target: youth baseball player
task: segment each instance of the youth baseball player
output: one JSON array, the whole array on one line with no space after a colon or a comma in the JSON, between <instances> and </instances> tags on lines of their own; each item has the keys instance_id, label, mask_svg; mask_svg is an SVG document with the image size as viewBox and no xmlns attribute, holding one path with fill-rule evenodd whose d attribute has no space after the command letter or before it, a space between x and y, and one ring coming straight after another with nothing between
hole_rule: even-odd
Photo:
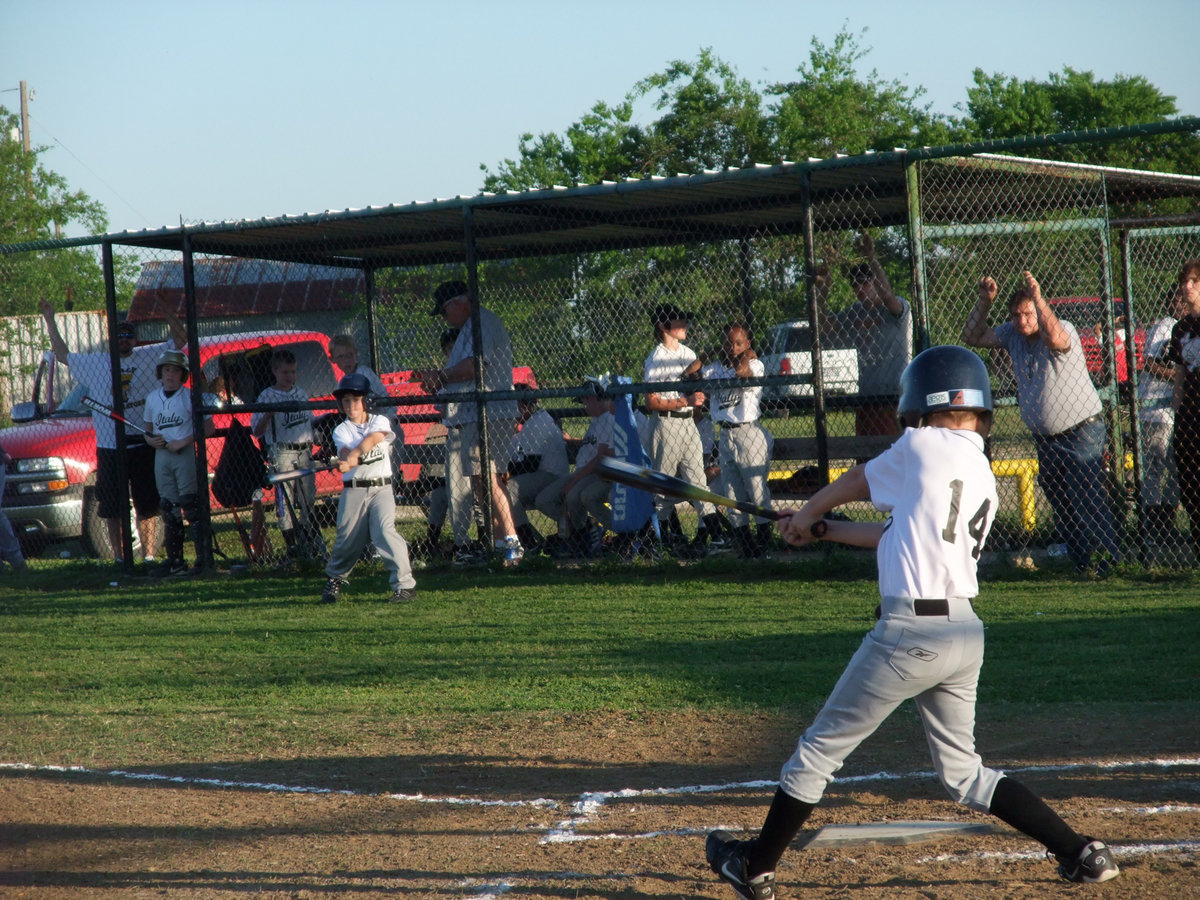
<instances>
[{"instance_id":1,"label":"youth baseball player","mask_svg":"<svg viewBox=\"0 0 1200 900\"><path fill-rule=\"evenodd\" d=\"M144 408L145 442L154 449L154 473L164 525L165 560L153 574L161 576L195 574L212 564L200 532L202 522L200 517L191 396L190 390L184 384L189 372L187 356L179 350L169 349L162 353L155 367L161 385L147 395ZM183 557L185 516L191 526L196 553L196 567L189 572ZM205 420L205 434L210 437L214 430L211 420Z\"/></svg>"},{"instance_id":2,"label":"youth baseball player","mask_svg":"<svg viewBox=\"0 0 1200 900\"><path fill-rule=\"evenodd\" d=\"M672 390L646 392L645 403L651 423L648 449L654 469L680 477L696 486L707 489L701 440L693 416L694 408L705 403L703 391L682 392ZM691 315L671 304L658 304L650 316L657 344L645 361L643 380L648 383L680 381L685 371L698 359L696 353L684 344ZM707 525L714 521L716 509L713 504L700 502L695 505L705 529L697 531L690 553L702 554L706 545ZM661 496L656 503L662 533L667 535L674 501Z\"/></svg>"},{"instance_id":3,"label":"youth baseball player","mask_svg":"<svg viewBox=\"0 0 1200 900\"><path fill-rule=\"evenodd\" d=\"M314 418L311 408L301 408L273 413L257 412L252 415L251 428L254 435L267 441L274 470L279 473L312 467L313 424ZM324 542L310 517L316 494L315 475L275 485L276 513L289 556L325 557ZM285 347L273 351L271 362L274 385L263 390L256 400L261 403L307 403L310 399L306 391L297 384L298 371L295 355Z\"/></svg>"},{"instance_id":4,"label":"youth baseball player","mask_svg":"<svg viewBox=\"0 0 1200 900\"><path fill-rule=\"evenodd\" d=\"M334 429L333 438L338 455L338 469L342 474L343 488L338 507L337 532L326 570L328 580L320 598L321 603L335 603L349 574L370 540L389 573L390 602L405 602L414 598L416 584L411 567L407 544L395 529L395 497L391 487L391 463L389 446L396 436L387 417L367 412L366 401L371 386L362 374L352 373L342 377L333 393L346 419Z\"/></svg>"},{"instance_id":5,"label":"youth baseball player","mask_svg":"<svg viewBox=\"0 0 1200 900\"><path fill-rule=\"evenodd\" d=\"M780 783L759 836L739 842L727 831L712 831L706 842L706 856L712 869L745 900L772 899L775 866L812 811L847 756L907 698L917 703L938 776L955 801L995 816L1045 845L1059 862L1058 873L1070 882L1104 882L1119 874L1117 865L1104 842L1079 835L1021 782L983 765L974 744L975 699L984 646L983 626L970 602L977 593L976 563L998 507L995 479L983 447L993 410L987 369L977 355L962 347L940 346L921 352L903 372L898 413L905 430L893 446L870 462L857 465L819 492L798 512L780 521L783 538L798 547L822 538L877 550L881 599L876 627L869 632L782 770ZM886 524L827 520L822 516L846 502L868 500L891 517Z\"/></svg>"},{"instance_id":6,"label":"youth baseball player","mask_svg":"<svg viewBox=\"0 0 1200 900\"><path fill-rule=\"evenodd\" d=\"M768 486L769 462L773 437L759 422L762 387L738 386L710 392L709 403L711 419L721 428L718 443L718 461L721 471L720 490L729 498L765 507L770 507L770 492ZM740 324L729 324L723 330L723 342L718 358L699 369L704 379L732 379L764 376L765 368L752 349L747 328ZM772 520L755 517L758 528L757 535L752 535L749 514L731 510L730 515L734 526L740 555L749 559L765 555Z\"/></svg>"}]
</instances>

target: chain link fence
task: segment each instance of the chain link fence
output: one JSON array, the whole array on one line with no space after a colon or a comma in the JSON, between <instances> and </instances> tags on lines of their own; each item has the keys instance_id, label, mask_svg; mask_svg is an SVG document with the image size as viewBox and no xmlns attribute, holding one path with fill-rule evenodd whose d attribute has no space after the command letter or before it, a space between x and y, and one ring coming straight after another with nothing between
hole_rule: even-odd
<instances>
[{"instance_id":1,"label":"chain link fence","mask_svg":"<svg viewBox=\"0 0 1200 900\"><path fill-rule=\"evenodd\" d=\"M1162 566L1192 566L1195 560L1171 459L1170 373L1146 363L1164 360L1180 266L1200 256L1200 180L979 153L944 156L880 154L803 165L282 220L109 236L92 242L0 248L0 284L53 300L58 336L38 317L20 322L24 371L7 377L17 424L0 436L10 455L3 505L29 551L76 536L96 555L167 559L166 571L218 561L264 567L329 555L342 483L332 432L342 415L332 395L340 377L359 368L372 379L372 408L390 419L397 438L388 453L399 526L415 556L461 564L479 562L511 531L527 550L571 559L668 553L689 559L726 551L757 559L780 548L767 519L717 504L661 502L632 522L594 471L596 458L616 451L742 504L788 508L895 440L898 376L915 352L935 344L975 344L991 369L996 410L989 445L1002 505L988 547L1019 562L1059 557L1092 572L1124 559ZM1020 333L1025 271L1033 274L1071 350L1055 354ZM160 395L165 350L185 353L193 410L182 416ZM108 308L106 341L83 341L62 326L68 294L76 308ZM204 432L195 456L149 448L142 429L165 437ZM121 480L133 483L133 527L123 527L127 506ZM853 518L881 519L868 503L842 510ZM70 253L73 266L55 273L55 255ZM273 484L269 477L298 469L311 472ZM439 285L462 282L444 306ZM132 325L137 348L119 340ZM82 405L85 392L107 412Z\"/></svg>"}]
</instances>

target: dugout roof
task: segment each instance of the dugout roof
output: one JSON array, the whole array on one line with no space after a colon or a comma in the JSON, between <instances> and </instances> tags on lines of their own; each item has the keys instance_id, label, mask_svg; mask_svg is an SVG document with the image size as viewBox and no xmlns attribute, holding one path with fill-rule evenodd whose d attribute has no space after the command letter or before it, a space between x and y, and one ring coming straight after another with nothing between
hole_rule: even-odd
<instances>
[{"instance_id":1,"label":"dugout roof","mask_svg":"<svg viewBox=\"0 0 1200 900\"><path fill-rule=\"evenodd\" d=\"M812 210L814 229L908 224L910 218L909 177L912 162L937 158L976 172L982 187L997 174L996 160L1051 178L1104 178L1107 192L1125 202L1181 191L1196 193L1200 178L1052 162L986 153L1200 128L1200 117L1171 122L938 148L893 151L780 164L514 193L495 194L314 214L224 222L106 235L112 243L182 252L188 242L192 253L308 262L340 267L384 267L467 262L471 252L477 260L502 259L801 232L807 208ZM984 221L996 212L991 206L978 210ZM970 208L957 213L970 221Z\"/></svg>"}]
</instances>

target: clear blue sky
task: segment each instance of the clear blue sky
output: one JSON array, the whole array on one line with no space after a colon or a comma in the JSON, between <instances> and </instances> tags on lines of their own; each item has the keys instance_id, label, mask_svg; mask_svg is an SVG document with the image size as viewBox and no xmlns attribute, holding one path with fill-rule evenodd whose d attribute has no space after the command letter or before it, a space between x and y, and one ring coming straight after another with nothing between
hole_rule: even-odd
<instances>
[{"instance_id":1,"label":"clear blue sky","mask_svg":"<svg viewBox=\"0 0 1200 900\"><path fill-rule=\"evenodd\" d=\"M477 194L482 182L481 162L491 166L516 155L521 132L561 132L599 100L617 102L637 80L708 46L754 84L788 80L808 55L813 36L828 46L844 23L870 51L859 70L924 88L933 110L950 114L964 103L973 68L1039 80L1068 66L1108 79L1119 73L1142 75L1176 100L1182 114L1200 114L1200 56L1196 50L1194 3L1181 0L1009 0L992 4L954 2L856 2L665 0L440 2L211 0L201 3L130 0L0 0L0 88L13 89L24 79L34 91L30 130L34 144L48 146L42 163L106 206L112 231L173 226L180 223L304 213ZM15 112L19 94L8 89L0 103Z\"/></svg>"}]
</instances>

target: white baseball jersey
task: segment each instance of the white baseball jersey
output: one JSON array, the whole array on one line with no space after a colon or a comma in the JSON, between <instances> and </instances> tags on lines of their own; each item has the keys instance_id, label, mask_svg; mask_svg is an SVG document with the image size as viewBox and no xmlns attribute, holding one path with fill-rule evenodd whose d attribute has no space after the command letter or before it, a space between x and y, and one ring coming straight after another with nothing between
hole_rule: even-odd
<instances>
[{"instance_id":1,"label":"white baseball jersey","mask_svg":"<svg viewBox=\"0 0 1200 900\"><path fill-rule=\"evenodd\" d=\"M685 345L681 344L674 350L670 350L660 341L647 358L644 365L644 382L665 382L678 381L686 368L697 359L696 354ZM683 395L676 391L656 392L664 399L677 399Z\"/></svg>"},{"instance_id":2,"label":"white baseball jersey","mask_svg":"<svg viewBox=\"0 0 1200 900\"><path fill-rule=\"evenodd\" d=\"M998 508L997 485L980 436L974 432L936 427L908 428L888 450L865 465L872 504L885 513L898 507L913 511L901 520L890 519L877 549L880 594L885 597L936 599L972 598L978 594L976 567L979 555Z\"/></svg>"},{"instance_id":3,"label":"white baseball jersey","mask_svg":"<svg viewBox=\"0 0 1200 900\"><path fill-rule=\"evenodd\" d=\"M168 443L193 434L191 391L186 387L180 387L168 396L161 386L147 396L145 407L145 419L147 430L162 436Z\"/></svg>"},{"instance_id":4,"label":"white baseball jersey","mask_svg":"<svg viewBox=\"0 0 1200 900\"><path fill-rule=\"evenodd\" d=\"M613 434L615 418L611 412L607 411L592 419L576 455L576 469L581 469L594 459L598 454L600 445L605 445L611 449L613 445Z\"/></svg>"},{"instance_id":5,"label":"white baseball jersey","mask_svg":"<svg viewBox=\"0 0 1200 900\"><path fill-rule=\"evenodd\" d=\"M558 477L567 476L569 469L566 447L561 428L550 414L545 410L537 410L523 425L513 438L510 454L512 460L519 461L528 456L540 456L538 471L550 472Z\"/></svg>"},{"instance_id":6,"label":"white baseball jersey","mask_svg":"<svg viewBox=\"0 0 1200 900\"><path fill-rule=\"evenodd\" d=\"M348 482L354 479L369 479L384 478L390 480L392 472L391 467L389 446L396 438L388 418L377 414L370 414L364 424L357 424L346 419L334 429L333 438L337 451L356 448L370 433L379 432L385 433L385 438L360 457L360 464L342 474L343 481Z\"/></svg>"},{"instance_id":7,"label":"white baseball jersey","mask_svg":"<svg viewBox=\"0 0 1200 900\"><path fill-rule=\"evenodd\" d=\"M252 429L266 416L272 416L272 421L262 436L270 444L282 443L311 444L313 440L313 413L311 409L305 408L290 411L273 413L257 412L252 415L251 424ZM257 402L266 403L306 402L310 399L305 390L297 384L287 391L283 391L273 386L264 389L257 398Z\"/></svg>"},{"instance_id":8,"label":"white baseball jersey","mask_svg":"<svg viewBox=\"0 0 1200 900\"><path fill-rule=\"evenodd\" d=\"M738 424L757 421L760 416L761 386L737 386L713 391L709 404L712 419L717 423ZM720 379L733 379L738 377L736 370L719 361L713 361L702 368L701 373L705 378ZM752 377L762 377L765 373L765 367L761 360L753 359L748 362Z\"/></svg>"}]
</instances>

